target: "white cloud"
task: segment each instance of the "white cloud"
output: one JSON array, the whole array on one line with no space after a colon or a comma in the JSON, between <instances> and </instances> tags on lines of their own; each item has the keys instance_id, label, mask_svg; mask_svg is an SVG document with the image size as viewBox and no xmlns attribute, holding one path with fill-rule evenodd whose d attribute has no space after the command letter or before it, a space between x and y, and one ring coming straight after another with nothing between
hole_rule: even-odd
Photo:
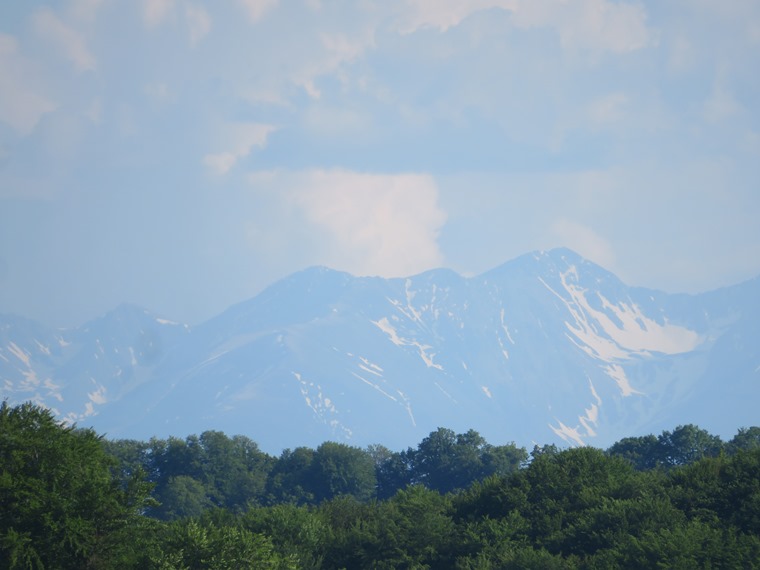
<instances>
[{"instance_id":1,"label":"white cloud","mask_svg":"<svg viewBox=\"0 0 760 570\"><path fill-rule=\"evenodd\" d=\"M187 5L185 8L185 14L191 43L195 45L209 33L211 28L211 18L206 10L200 6Z\"/></svg>"},{"instance_id":2,"label":"white cloud","mask_svg":"<svg viewBox=\"0 0 760 570\"><path fill-rule=\"evenodd\" d=\"M221 152L223 153L209 154L203 157L203 164L220 174L226 174L234 165L240 156L232 152Z\"/></svg>"},{"instance_id":3,"label":"white cloud","mask_svg":"<svg viewBox=\"0 0 760 570\"><path fill-rule=\"evenodd\" d=\"M337 73L340 77L342 67L353 62L366 52L375 43L374 32L371 27L360 27L351 30L351 34L331 34L325 33L319 34L319 48L309 56L317 54L317 58L308 57L308 62L292 75L292 82L305 90L309 97L315 100L320 99L322 94L315 82L317 78Z\"/></svg>"},{"instance_id":4,"label":"white cloud","mask_svg":"<svg viewBox=\"0 0 760 570\"><path fill-rule=\"evenodd\" d=\"M294 82L302 87L311 98L317 100L321 97L321 91L315 86L313 78L307 78L305 79L295 79Z\"/></svg>"},{"instance_id":5,"label":"white cloud","mask_svg":"<svg viewBox=\"0 0 760 570\"><path fill-rule=\"evenodd\" d=\"M96 98L91 103L84 112L84 114L92 123L97 124L101 123L103 112L103 106L101 100Z\"/></svg>"},{"instance_id":6,"label":"white cloud","mask_svg":"<svg viewBox=\"0 0 760 570\"><path fill-rule=\"evenodd\" d=\"M0 121L5 122L22 135L27 135L31 133L43 115L54 110L57 104L39 92L31 75L35 66L19 53L17 41L14 37L0 33Z\"/></svg>"},{"instance_id":7,"label":"white cloud","mask_svg":"<svg viewBox=\"0 0 760 570\"><path fill-rule=\"evenodd\" d=\"M269 135L276 130L275 126L255 123L237 123L225 126L222 135L223 143L228 149L220 152L204 155L203 164L220 174L226 174L236 163L240 159L248 156L254 147L262 148L266 145Z\"/></svg>"},{"instance_id":8,"label":"white cloud","mask_svg":"<svg viewBox=\"0 0 760 570\"><path fill-rule=\"evenodd\" d=\"M646 24L646 12L643 5L638 3L614 2L607 0L576 0L569 2L562 0L521 0L519 8L515 12L515 20L518 25L525 27L550 27L556 29L563 47L571 49L586 49L594 51L608 51L623 53L640 49L654 43L655 37Z\"/></svg>"},{"instance_id":9,"label":"white cloud","mask_svg":"<svg viewBox=\"0 0 760 570\"><path fill-rule=\"evenodd\" d=\"M698 62L697 53L692 42L686 36L680 35L673 39L671 43L669 57L668 61L669 67L675 71L683 72L692 69Z\"/></svg>"},{"instance_id":10,"label":"white cloud","mask_svg":"<svg viewBox=\"0 0 760 570\"><path fill-rule=\"evenodd\" d=\"M613 249L609 242L588 226L566 219L560 219L555 222L551 229L553 234L560 240L562 245L574 250L586 258L608 269L613 268L616 258Z\"/></svg>"},{"instance_id":11,"label":"white cloud","mask_svg":"<svg viewBox=\"0 0 760 570\"><path fill-rule=\"evenodd\" d=\"M360 173L341 170L307 172L301 177L291 195L294 204L304 212L308 220L326 235L328 242L320 253L325 264L360 275L404 276L442 265L443 258L437 242L438 234L446 219L446 213L438 206L438 188L430 175L408 174L385 175Z\"/></svg>"},{"instance_id":12,"label":"white cloud","mask_svg":"<svg viewBox=\"0 0 760 570\"><path fill-rule=\"evenodd\" d=\"M173 8L174 0L143 0L143 20L148 27L154 27L162 23L170 14Z\"/></svg>"},{"instance_id":13,"label":"white cloud","mask_svg":"<svg viewBox=\"0 0 760 570\"><path fill-rule=\"evenodd\" d=\"M69 8L69 12L73 18L82 21L92 21L95 17L97 12L103 3L103 0L72 0Z\"/></svg>"},{"instance_id":14,"label":"white cloud","mask_svg":"<svg viewBox=\"0 0 760 570\"><path fill-rule=\"evenodd\" d=\"M87 47L84 37L78 32L64 23L49 9L39 9L34 16L34 26L37 33L51 42L72 62L78 71L87 71L96 69L96 58Z\"/></svg>"},{"instance_id":15,"label":"white cloud","mask_svg":"<svg viewBox=\"0 0 760 570\"><path fill-rule=\"evenodd\" d=\"M277 5L278 0L239 0L240 3L246 11L251 21L255 23L261 20L265 14Z\"/></svg>"},{"instance_id":16,"label":"white cloud","mask_svg":"<svg viewBox=\"0 0 760 570\"><path fill-rule=\"evenodd\" d=\"M742 107L730 92L720 85L715 85L711 95L704 104L703 111L704 116L707 121L715 123L729 118L737 114L742 111Z\"/></svg>"},{"instance_id":17,"label":"white cloud","mask_svg":"<svg viewBox=\"0 0 760 570\"><path fill-rule=\"evenodd\" d=\"M518 0L471 0L467 1L457 0L407 0L399 22L399 32L407 34L422 28L436 28L443 32L457 25L468 16L478 11L493 8L503 8L511 11L517 8Z\"/></svg>"},{"instance_id":18,"label":"white cloud","mask_svg":"<svg viewBox=\"0 0 760 570\"><path fill-rule=\"evenodd\" d=\"M594 51L607 51L623 53L643 48L654 43L655 37L646 25L646 12L642 4L626 2L612 2L608 0L576 0L569 2L562 0L521 0L518 9L514 12L515 22L522 27L553 27L559 35L563 47L571 49L586 49Z\"/></svg>"},{"instance_id":19,"label":"white cloud","mask_svg":"<svg viewBox=\"0 0 760 570\"><path fill-rule=\"evenodd\" d=\"M322 137L334 137L351 136L356 138L365 135L373 128L371 115L343 106L313 105L304 115L304 125L312 132Z\"/></svg>"},{"instance_id":20,"label":"white cloud","mask_svg":"<svg viewBox=\"0 0 760 570\"><path fill-rule=\"evenodd\" d=\"M490 9L501 9L512 13L513 21L519 28L553 28L559 35L563 47L571 49L583 49L622 53L637 50L653 43L655 38L646 25L646 11L641 3L617 2L601 0L504 0L407 0L400 15L398 27L400 32L408 34L424 28L436 28L443 32L458 25L467 17L479 11Z\"/></svg>"},{"instance_id":21,"label":"white cloud","mask_svg":"<svg viewBox=\"0 0 760 570\"><path fill-rule=\"evenodd\" d=\"M588 116L594 124L602 126L614 124L625 118L626 114L626 106L629 102L629 96L624 93L616 92L604 96L593 101L588 108Z\"/></svg>"},{"instance_id":22,"label":"white cloud","mask_svg":"<svg viewBox=\"0 0 760 570\"><path fill-rule=\"evenodd\" d=\"M159 103L168 103L174 101L176 97L167 84L163 82L159 82L155 83L150 83L145 85L143 89L143 93L152 100Z\"/></svg>"}]
</instances>

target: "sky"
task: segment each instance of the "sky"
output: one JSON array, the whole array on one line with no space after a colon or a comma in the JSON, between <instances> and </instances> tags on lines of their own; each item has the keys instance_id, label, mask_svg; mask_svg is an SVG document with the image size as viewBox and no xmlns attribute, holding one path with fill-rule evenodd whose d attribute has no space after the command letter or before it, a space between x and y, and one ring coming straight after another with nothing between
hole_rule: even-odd
<instances>
[{"instance_id":1,"label":"sky","mask_svg":"<svg viewBox=\"0 0 760 570\"><path fill-rule=\"evenodd\" d=\"M356 275L407 276L442 266L473 276L534 250L566 246L617 274L626 284L696 294L760 275L760 3L755 0L389 0L26 0L0 3L0 312L27 316L56 327L78 326L128 301L191 326L257 294L277 280L312 265L324 265Z\"/></svg>"}]
</instances>

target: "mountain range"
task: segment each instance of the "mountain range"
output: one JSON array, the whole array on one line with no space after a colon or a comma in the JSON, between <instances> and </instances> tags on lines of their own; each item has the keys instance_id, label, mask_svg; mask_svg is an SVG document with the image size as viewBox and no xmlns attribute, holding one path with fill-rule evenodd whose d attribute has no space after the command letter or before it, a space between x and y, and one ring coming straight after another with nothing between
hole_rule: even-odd
<instances>
[{"instance_id":1,"label":"mountain range","mask_svg":"<svg viewBox=\"0 0 760 570\"><path fill-rule=\"evenodd\" d=\"M249 436L270 451L333 440L361 446L379 442L395 450L414 445L440 425L459 431L475 428L491 443L590 445L604 447L623 437L657 432L690 422L728 438L739 428L760 423L760 278L702 294L674 294L626 285L610 272L565 248L527 254L472 278L441 268L407 278L356 277L320 266L297 272L198 326L186 327L127 303L76 329L55 329L19 316L0 315L0 396L11 403L32 400L51 409L61 420L94 428L112 438L182 437L210 429Z\"/></svg>"}]
</instances>

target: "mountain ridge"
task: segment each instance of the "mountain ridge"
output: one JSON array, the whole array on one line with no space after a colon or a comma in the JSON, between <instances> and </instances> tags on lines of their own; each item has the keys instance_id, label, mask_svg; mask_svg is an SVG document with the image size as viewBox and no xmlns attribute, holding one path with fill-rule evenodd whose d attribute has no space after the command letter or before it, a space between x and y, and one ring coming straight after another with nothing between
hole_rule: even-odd
<instances>
[{"instance_id":1,"label":"mountain ridge","mask_svg":"<svg viewBox=\"0 0 760 570\"><path fill-rule=\"evenodd\" d=\"M3 397L15 402L28 398L51 408L63 419L90 425L116 438L185 435L209 429L245 434L272 449L316 444L331 439L364 445L379 442L398 447L410 445L440 425L459 430L476 429L492 441L543 442L602 445L632 433L671 427L676 423L699 423L728 434L758 421L748 402L759 395L760 361L757 350L760 278L702 294L674 294L625 284L611 272L565 248L522 255L477 276L465 277L449 269L434 269L406 278L357 277L318 265L286 276L255 296L194 327L175 323L127 303L75 329L51 329L32 321L0 316L0 379ZM735 378L721 378L723 370L736 370Z\"/></svg>"}]
</instances>

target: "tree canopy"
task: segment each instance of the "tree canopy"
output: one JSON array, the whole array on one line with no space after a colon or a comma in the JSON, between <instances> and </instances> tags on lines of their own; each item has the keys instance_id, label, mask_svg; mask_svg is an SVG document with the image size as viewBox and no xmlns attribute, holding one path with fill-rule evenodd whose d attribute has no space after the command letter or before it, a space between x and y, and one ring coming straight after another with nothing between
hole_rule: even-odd
<instances>
[{"instance_id":1,"label":"tree canopy","mask_svg":"<svg viewBox=\"0 0 760 570\"><path fill-rule=\"evenodd\" d=\"M743 428L727 443L692 424L659 434L626 438L603 450L592 448L559 449L554 445L535 446L531 454L513 445L491 446L474 430L459 434L444 428L436 429L417 446L397 453L379 445L364 449L329 441L314 449L300 447L273 457L261 452L251 439L210 431L184 438L107 441L94 432L60 424L48 411L27 403L13 408L3 403L0 413L0 567L11 569L138 569L159 570L433 568L439 569L566 568L758 568L760 557L760 448L757 427Z\"/></svg>"}]
</instances>

